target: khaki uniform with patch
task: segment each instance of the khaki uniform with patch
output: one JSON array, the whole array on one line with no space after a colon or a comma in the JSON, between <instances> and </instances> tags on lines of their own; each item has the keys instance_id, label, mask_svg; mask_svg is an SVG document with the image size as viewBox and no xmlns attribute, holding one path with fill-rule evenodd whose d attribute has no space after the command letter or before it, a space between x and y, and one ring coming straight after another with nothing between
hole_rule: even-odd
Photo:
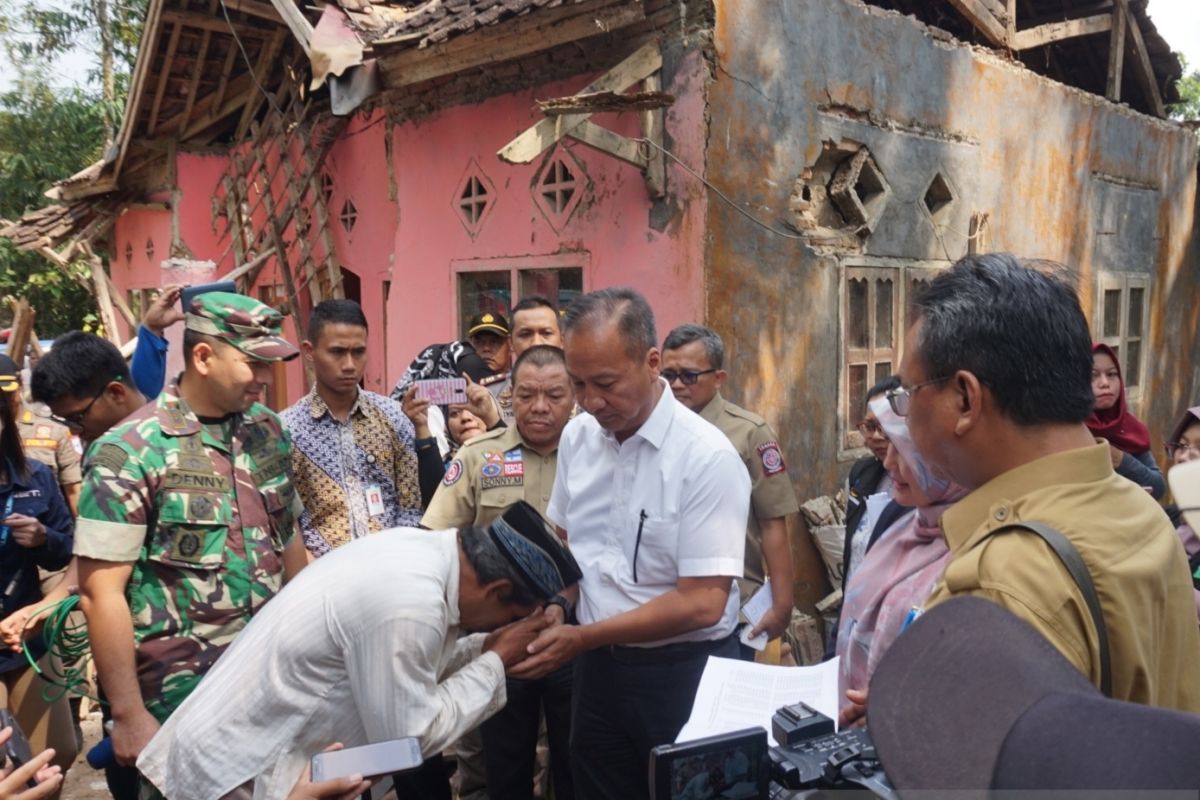
<instances>
[{"instance_id":1,"label":"khaki uniform with patch","mask_svg":"<svg viewBox=\"0 0 1200 800\"><path fill-rule=\"evenodd\" d=\"M700 416L721 430L731 442L743 460L752 481L751 510L747 526L744 568L744 578L738 579L742 603L746 601L763 582L765 577L761 531L757 520L783 517L798 512L799 506L794 488L790 481L777 437L765 419L725 400L719 393L700 411Z\"/></svg>"},{"instance_id":2,"label":"khaki uniform with patch","mask_svg":"<svg viewBox=\"0 0 1200 800\"><path fill-rule=\"evenodd\" d=\"M24 408L16 422L25 449L26 455L48 466L55 474L59 485L64 487L80 483L82 479L80 464L81 460L70 433L64 426L36 413L32 409Z\"/></svg>"},{"instance_id":3,"label":"khaki uniform with patch","mask_svg":"<svg viewBox=\"0 0 1200 800\"><path fill-rule=\"evenodd\" d=\"M515 425L478 436L460 449L456 457L447 468L445 475L421 521L422 526L434 530L454 528L464 525L486 526L519 500L525 500L545 515L554 481L557 461L557 452L545 457L526 446Z\"/></svg>"}]
</instances>

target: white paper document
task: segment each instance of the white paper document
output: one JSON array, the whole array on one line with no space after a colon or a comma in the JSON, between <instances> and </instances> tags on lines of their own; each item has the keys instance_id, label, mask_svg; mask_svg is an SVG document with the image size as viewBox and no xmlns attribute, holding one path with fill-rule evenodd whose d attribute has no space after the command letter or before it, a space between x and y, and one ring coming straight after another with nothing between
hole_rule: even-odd
<instances>
[{"instance_id":1,"label":"white paper document","mask_svg":"<svg viewBox=\"0 0 1200 800\"><path fill-rule=\"evenodd\" d=\"M838 658L810 667L777 666L709 656L694 701L691 715L677 737L678 743L755 726L764 727L772 744L778 744L771 734L771 717L780 707L802 701L836 721L838 714Z\"/></svg>"},{"instance_id":2,"label":"white paper document","mask_svg":"<svg viewBox=\"0 0 1200 800\"><path fill-rule=\"evenodd\" d=\"M768 577L759 589L746 601L741 610L749 624L742 632L739 640L744 644L760 651L764 649L768 642L768 636L765 631L751 639L749 635L751 630L758 625L764 615L773 607L773 597L771 591L770 579Z\"/></svg>"}]
</instances>

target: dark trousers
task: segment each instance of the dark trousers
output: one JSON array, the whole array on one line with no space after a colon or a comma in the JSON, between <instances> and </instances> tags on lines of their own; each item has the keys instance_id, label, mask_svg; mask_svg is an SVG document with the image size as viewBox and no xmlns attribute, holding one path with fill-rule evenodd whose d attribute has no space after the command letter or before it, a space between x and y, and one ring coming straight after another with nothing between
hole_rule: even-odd
<instances>
[{"instance_id":1,"label":"dark trousers","mask_svg":"<svg viewBox=\"0 0 1200 800\"><path fill-rule=\"evenodd\" d=\"M739 642L732 636L715 642L689 643L653 648L608 647L584 653L576 660L571 738L571 759L576 797L580 800L647 800L650 796L648 781L649 752L654 746L673 742L691 712L696 689L709 655L737 659Z\"/></svg>"},{"instance_id":2,"label":"dark trousers","mask_svg":"<svg viewBox=\"0 0 1200 800\"><path fill-rule=\"evenodd\" d=\"M508 679L506 684L507 700L505 707L483 723L482 728L488 791L491 797L506 800L532 800L535 760L540 718L545 715L555 800L573 800L569 753L573 680L573 665L568 665L538 680Z\"/></svg>"}]
</instances>

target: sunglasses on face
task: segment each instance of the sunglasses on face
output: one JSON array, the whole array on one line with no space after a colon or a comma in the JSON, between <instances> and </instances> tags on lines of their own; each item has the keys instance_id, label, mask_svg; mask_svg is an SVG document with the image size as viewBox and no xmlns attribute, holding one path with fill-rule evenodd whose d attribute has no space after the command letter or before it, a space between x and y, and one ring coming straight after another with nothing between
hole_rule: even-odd
<instances>
[{"instance_id":1,"label":"sunglasses on face","mask_svg":"<svg viewBox=\"0 0 1200 800\"><path fill-rule=\"evenodd\" d=\"M712 368L704 370L686 370L678 371L671 369L665 369L660 372L661 376L671 384L678 380L684 385L689 386L696 384L700 377L706 374L715 373L717 369Z\"/></svg>"}]
</instances>

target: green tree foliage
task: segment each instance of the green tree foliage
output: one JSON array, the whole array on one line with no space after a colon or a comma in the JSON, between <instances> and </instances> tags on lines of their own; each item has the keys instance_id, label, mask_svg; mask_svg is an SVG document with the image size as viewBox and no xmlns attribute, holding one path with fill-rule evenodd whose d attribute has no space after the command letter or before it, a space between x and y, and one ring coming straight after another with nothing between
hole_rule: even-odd
<instances>
[{"instance_id":1,"label":"green tree foliage","mask_svg":"<svg viewBox=\"0 0 1200 800\"><path fill-rule=\"evenodd\" d=\"M1200 120L1200 69L1188 70L1188 64L1182 54L1176 53L1183 67L1184 75L1177 83L1177 88L1181 97L1180 101L1169 106L1169 112L1172 117L1179 120Z\"/></svg>"}]
</instances>

